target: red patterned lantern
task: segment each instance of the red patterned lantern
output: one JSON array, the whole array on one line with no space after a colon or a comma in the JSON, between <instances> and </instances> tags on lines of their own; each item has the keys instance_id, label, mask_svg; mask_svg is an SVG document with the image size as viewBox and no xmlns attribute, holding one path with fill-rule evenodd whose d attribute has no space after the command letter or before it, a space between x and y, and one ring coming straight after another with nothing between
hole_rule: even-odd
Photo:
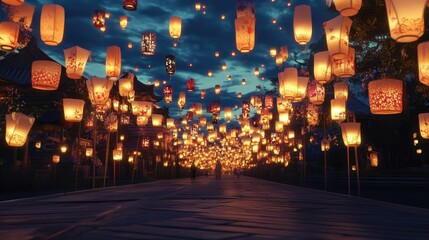
<instances>
[{"instance_id":1,"label":"red patterned lantern","mask_svg":"<svg viewBox=\"0 0 429 240\"><path fill-rule=\"evenodd\" d=\"M402 112L403 104L402 105L403 91L403 84L401 80L393 79L382 79L373 81L368 84L368 93L370 108L372 114L397 114Z\"/></svg>"},{"instance_id":2,"label":"red patterned lantern","mask_svg":"<svg viewBox=\"0 0 429 240\"><path fill-rule=\"evenodd\" d=\"M347 57L349 45L349 33L351 28L352 22L351 18L345 17L340 15L324 23L324 27L326 36L328 50L331 56L335 60L342 59Z\"/></svg>"},{"instance_id":3,"label":"red patterned lantern","mask_svg":"<svg viewBox=\"0 0 429 240\"><path fill-rule=\"evenodd\" d=\"M253 50L255 43L255 24L256 20L255 17L250 16L247 16L243 17L238 17L235 21L236 42L236 46L239 51L243 53L247 53Z\"/></svg>"},{"instance_id":4,"label":"red patterned lantern","mask_svg":"<svg viewBox=\"0 0 429 240\"><path fill-rule=\"evenodd\" d=\"M156 45L156 34L152 32L146 32L142 34L141 43L141 51L143 55L151 56L155 55Z\"/></svg>"},{"instance_id":5,"label":"red patterned lantern","mask_svg":"<svg viewBox=\"0 0 429 240\"><path fill-rule=\"evenodd\" d=\"M429 113L422 113L418 115L419 123L419 128L421 137L425 139L429 139Z\"/></svg>"},{"instance_id":6,"label":"red patterned lantern","mask_svg":"<svg viewBox=\"0 0 429 240\"><path fill-rule=\"evenodd\" d=\"M61 65L57 63L52 61L40 60L35 60L32 64L32 87L36 89L45 90L56 90L59 84L61 75Z\"/></svg>"},{"instance_id":7,"label":"red patterned lantern","mask_svg":"<svg viewBox=\"0 0 429 240\"><path fill-rule=\"evenodd\" d=\"M88 50L76 46L64 50L65 59L66 71L68 77L72 79L80 79L83 73L88 59L91 52Z\"/></svg>"},{"instance_id":8,"label":"red patterned lantern","mask_svg":"<svg viewBox=\"0 0 429 240\"><path fill-rule=\"evenodd\" d=\"M323 51L314 54L314 77L320 84L324 84L329 81L331 80L331 74L332 76L331 69L331 57L328 51Z\"/></svg>"},{"instance_id":9,"label":"red patterned lantern","mask_svg":"<svg viewBox=\"0 0 429 240\"><path fill-rule=\"evenodd\" d=\"M134 11L138 8L137 7L138 0L124 0L123 3L123 8L126 10L130 11Z\"/></svg>"},{"instance_id":10,"label":"red patterned lantern","mask_svg":"<svg viewBox=\"0 0 429 240\"><path fill-rule=\"evenodd\" d=\"M8 51L12 50L18 46L18 42L19 32L20 25L18 23L6 22L0 22L0 49L3 50Z\"/></svg>"},{"instance_id":11,"label":"red patterned lantern","mask_svg":"<svg viewBox=\"0 0 429 240\"><path fill-rule=\"evenodd\" d=\"M141 146L144 148L149 148L150 145L150 141L149 137L142 137L142 141L141 144L142 142Z\"/></svg>"},{"instance_id":12,"label":"red patterned lantern","mask_svg":"<svg viewBox=\"0 0 429 240\"><path fill-rule=\"evenodd\" d=\"M319 120L318 107L312 104L308 104L306 111L307 109L306 115L307 121L310 126L314 126L318 124Z\"/></svg>"},{"instance_id":13,"label":"red patterned lantern","mask_svg":"<svg viewBox=\"0 0 429 240\"><path fill-rule=\"evenodd\" d=\"M133 115L146 116L147 118L151 117L153 104L152 102L142 101L134 101L130 104L132 104L132 111Z\"/></svg>"},{"instance_id":14,"label":"red patterned lantern","mask_svg":"<svg viewBox=\"0 0 429 240\"><path fill-rule=\"evenodd\" d=\"M176 70L176 65L175 56L171 55L167 55L165 59L165 66L167 74L171 77L170 78L172 77Z\"/></svg>"},{"instance_id":15,"label":"red patterned lantern","mask_svg":"<svg viewBox=\"0 0 429 240\"><path fill-rule=\"evenodd\" d=\"M250 101L243 101L242 104L242 110L243 118L249 118L250 110L250 105L251 107Z\"/></svg>"},{"instance_id":16,"label":"red patterned lantern","mask_svg":"<svg viewBox=\"0 0 429 240\"><path fill-rule=\"evenodd\" d=\"M274 105L274 100L273 96L269 95L266 95L264 98L264 103L265 109L273 109Z\"/></svg>"},{"instance_id":17,"label":"red patterned lantern","mask_svg":"<svg viewBox=\"0 0 429 240\"><path fill-rule=\"evenodd\" d=\"M338 77L343 78L347 78L351 77L356 74L355 73L355 52L354 48L349 47L348 53L346 58L341 59L332 61L332 74Z\"/></svg>"},{"instance_id":18,"label":"red patterned lantern","mask_svg":"<svg viewBox=\"0 0 429 240\"><path fill-rule=\"evenodd\" d=\"M102 10L95 10L93 13L93 24L96 28L100 28L105 27L106 17L106 12Z\"/></svg>"},{"instance_id":19,"label":"red patterned lantern","mask_svg":"<svg viewBox=\"0 0 429 240\"><path fill-rule=\"evenodd\" d=\"M109 97L110 91L113 85L113 82L108 80L105 78L91 77L90 79L86 81L87 90L88 90L89 99L90 99L92 104L96 106L104 106L109 99Z\"/></svg>"},{"instance_id":20,"label":"red patterned lantern","mask_svg":"<svg viewBox=\"0 0 429 240\"><path fill-rule=\"evenodd\" d=\"M221 86L219 85L215 85L215 90L214 88L215 94L220 94L221 90Z\"/></svg>"},{"instance_id":21,"label":"red patterned lantern","mask_svg":"<svg viewBox=\"0 0 429 240\"><path fill-rule=\"evenodd\" d=\"M9 146L16 147L20 147L24 145L27 140L28 134L36 118L26 116L24 113L14 112L10 114L6 114L6 132L5 136L6 142Z\"/></svg>"},{"instance_id":22,"label":"red patterned lantern","mask_svg":"<svg viewBox=\"0 0 429 240\"><path fill-rule=\"evenodd\" d=\"M314 105L319 105L323 103L325 96L325 90L323 86L316 81L313 81L308 84L307 93L307 95L311 103L316 104Z\"/></svg>"},{"instance_id":23,"label":"red patterned lantern","mask_svg":"<svg viewBox=\"0 0 429 240\"><path fill-rule=\"evenodd\" d=\"M171 103L172 102L172 98L173 90L172 86L164 86L163 90L165 102L167 103Z\"/></svg>"},{"instance_id":24,"label":"red patterned lantern","mask_svg":"<svg viewBox=\"0 0 429 240\"><path fill-rule=\"evenodd\" d=\"M189 78L186 83L186 88L188 92L194 92L195 90L195 80L193 78Z\"/></svg>"},{"instance_id":25,"label":"red patterned lantern","mask_svg":"<svg viewBox=\"0 0 429 240\"><path fill-rule=\"evenodd\" d=\"M206 94L206 90L202 89L204 90L201 90L201 99L205 99Z\"/></svg>"},{"instance_id":26,"label":"red patterned lantern","mask_svg":"<svg viewBox=\"0 0 429 240\"><path fill-rule=\"evenodd\" d=\"M180 109L183 109L186 103L186 93L184 92L180 92L179 94L178 101L178 105Z\"/></svg>"}]
</instances>

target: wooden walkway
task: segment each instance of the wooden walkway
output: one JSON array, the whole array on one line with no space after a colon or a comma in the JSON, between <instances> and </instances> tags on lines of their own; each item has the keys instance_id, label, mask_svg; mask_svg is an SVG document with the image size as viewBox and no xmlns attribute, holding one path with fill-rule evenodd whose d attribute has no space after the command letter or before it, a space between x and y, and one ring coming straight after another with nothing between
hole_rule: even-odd
<instances>
[{"instance_id":1,"label":"wooden walkway","mask_svg":"<svg viewBox=\"0 0 429 240\"><path fill-rule=\"evenodd\" d=\"M429 239L429 210L410 207L349 196L302 188L246 177L223 177L219 182L212 177L200 177L193 184L189 179L171 180L79 192L0 202L0 233L1 239L130 239L408 239Z\"/></svg>"}]
</instances>

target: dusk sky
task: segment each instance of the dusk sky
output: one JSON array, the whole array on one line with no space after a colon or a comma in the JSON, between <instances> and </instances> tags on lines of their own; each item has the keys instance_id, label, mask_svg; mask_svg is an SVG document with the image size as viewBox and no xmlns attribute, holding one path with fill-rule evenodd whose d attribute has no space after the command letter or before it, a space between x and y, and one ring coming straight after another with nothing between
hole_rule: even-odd
<instances>
[{"instance_id":1,"label":"dusk sky","mask_svg":"<svg viewBox=\"0 0 429 240\"><path fill-rule=\"evenodd\" d=\"M242 100L250 100L251 95L264 93L256 89L258 85L271 89L269 78L276 77L278 69L273 58L269 54L270 47L277 47L277 51L283 46L288 46L290 52L296 49L305 54L303 47L296 43L293 36L293 16L294 6L301 4L311 5L313 26L313 35L311 41L304 48L321 38L323 34L322 24L339 14L329 11L324 0L291 1L292 5L288 8L286 0L255 0L256 30L255 48L249 54L242 54L236 48L234 22L236 15L236 0L208 0L204 1L186 0L149 0L139 1L137 11L128 11L122 8L122 1L101 0L97 1L74 0L72 1L54 1L65 8L66 22L63 41L56 47L47 46L39 40L39 46L51 57L64 64L63 50L76 45L91 51L91 61L87 63L84 75L87 78L94 76L105 77L105 54L108 46L117 45L122 49L122 72L129 71L134 72L139 80L146 84L157 79L161 80L161 86L156 88L156 95L162 95L162 80L167 80L167 85L173 86L173 103L167 104L163 101L157 105L170 107L170 115L174 116L183 115L193 102L202 102L205 110L205 105L213 100L221 100L221 107L233 107L236 103L240 108ZM156 32L157 37L156 56L145 56L140 53L141 34L148 31ZM179 16L182 20L182 33L177 47L173 47L174 40L169 35L169 20L171 16ZM177 105L178 92L185 91L187 78L194 78L196 82L196 91L192 93L186 92L187 98L185 109L181 114ZM106 29L104 33L92 25L92 15L94 10L103 10L110 13L110 18L106 22ZM26 4L32 4L36 6L32 27L35 36L39 38L39 24L42 4L53 3L40 0L35 1L27 0ZM176 56L176 72L170 81L165 69L165 56L170 54ZM119 25L119 18L123 15L128 16L128 26L122 31ZM205 13L195 10L196 1L206 6ZM218 96L214 92L214 86L217 84L221 85L222 91ZM200 92L203 88L207 91L206 100L200 100ZM256 66L262 73L257 78L253 73ZM282 67L293 66L293 62L286 61ZM237 99L237 91L243 93L243 99ZM234 115L241 114L241 108L234 109ZM213 70L213 77L209 78L207 74L208 70ZM226 63L227 71L221 70L222 63ZM241 79L246 79L247 85L241 85ZM129 41L134 45L130 50L127 46ZM214 57L216 50L220 53L219 58ZM232 75L232 81L227 81L227 75ZM273 18L277 18L277 24L272 23ZM231 56L232 51L236 51L236 57ZM223 14L226 20L220 19ZM139 72L134 71L136 65Z\"/></svg>"}]
</instances>

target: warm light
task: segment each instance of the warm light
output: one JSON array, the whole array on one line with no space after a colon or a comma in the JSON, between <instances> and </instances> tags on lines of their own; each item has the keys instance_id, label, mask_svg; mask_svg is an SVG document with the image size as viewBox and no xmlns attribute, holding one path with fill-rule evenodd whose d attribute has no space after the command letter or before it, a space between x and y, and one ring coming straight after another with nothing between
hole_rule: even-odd
<instances>
[{"instance_id":1,"label":"warm light","mask_svg":"<svg viewBox=\"0 0 429 240\"><path fill-rule=\"evenodd\" d=\"M108 18L107 15L107 13L101 10L95 10L93 13L93 24L96 28L100 28L105 27L106 18ZM110 18L110 13L109 16Z\"/></svg>"},{"instance_id":2,"label":"warm light","mask_svg":"<svg viewBox=\"0 0 429 240\"><path fill-rule=\"evenodd\" d=\"M356 147L360 145L361 143L361 136L360 123L351 122L349 123L342 123L340 124L344 143L347 147Z\"/></svg>"},{"instance_id":3,"label":"warm light","mask_svg":"<svg viewBox=\"0 0 429 240\"><path fill-rule=\"evenodd\" d=\"M212 77L213 75L212 71L210 70L208 70L208 74L207 72L208 77Z\"/></svg>"},{"instance_id":4,"label":"warm light","mask_svg":"<svg viewBox=\"0 0 429 240\"><path fill-rule=\"evenodd\" d=\"M12 6L8 12L7 10L7 14L10 22L14 22L17 23L26 28L30 28L32 21L35 8L35 6L27 4L22 4L22 3L18 6Z\"/></svg>"},{"instance_id":5,"label":"warm light","mask_svg":"<svg viewBox=\"0 0 429 240\"><path fill-rule=\"evenodd\" d=\"M119 77L121 70L121 51L120 47L116 46L109 46L107 49L106 57L106 61L105 65L106 69L106 77L110 80L116 81Z\"/></svg>"},{"instance_id":6,"label":"warm light","mask_svg":"<svg viewBox=\"0 0 429 240\"><path fill-rule=\"evenodd\" d=\"M215 85L215 94L220 94L221 90L221 86L219 85Z\"/></svg>"},{"instance_id":7,"label":"warm light","mask_svg":"<svg viewBox=\"0 0 429 240\"><path fill-rule=\"evenodd\" d=\"M231 57L232 55L233 57L237 55L236 54L235 51L232 51L231 53Z\"/></svg>"},{"instance_id":8,"label":"warm light","mask_svg":"<svg viewBox=\"0 0 429 240\"><path fill-rule=\"evenodd\" d=\"M237 98L242 98L242 93L240 92L237 93Z\"/></svg>"},{"instance_id":9,"label":"warm light","mask_svg":"<svg viewBox=\"0 0 429 240\"><path fill-rule=\"evenodd\" d=\"M159 114L152 114L152 126L162 126L163 119L163 115Z\"/></svg>"},{"instance_id":10,"label":"warm light","mask_svg":"<svg viewBox=\"0 0 429 240\"><path fill-rule=\"evenodd\" d=\"M62 153L66 153L68 148L66 144L62 144L60 147L61 154Z\"/></svg>"},{"instance_id":11,"label":"warm light","mask_svg":"<svg viewBox=\"0 0 429 240\"><path fill-rule=\"evenodd\" d=\"M289 125L290 121L290 119L289 112L279 112L279 123L280 121L283 125L287 126L285 125Z\"/></svg>"},{"instance_id":12,"label":"warm light","mask_svg":"<svg viewBox=\"0 0 429 240\"><path fill-rule=\"evenodd\" d=\"M183 109L186 103L186 93L184 92L180 92L179 94L178 101L178 105L180 109Z\"/></svg>"},{"instance_id":13,"label":"warm light","mask_svg":"<svg viewBox=\"0 0 429 240\"><path fill-rule=\"evenodd\" d=\"M25 114L17 112L13 112L10 114L6 114L6 132L5 136L6 142L8 146L15 147L20 147L24 145L27 140L28 134L36 118L26 116Z\"/></svg>"},{"instance_id":14,"label":"warm light","mask_svg":"<svg viewBox=\"0 0 429 240\"><path fill-rule=\"evenodd\" d=\"M327 44L329 53L334 60L342 59L347 57L349 48L349 34L351 27L353 21L349 18L340 15L324 23L324 27L325 31Z\"/></svg>"},{"instance_id":15,"label":"warm light","mask_svg":"<svg viewBox=\"0 0 429 240\"><path fill-rule=\"evenodd\" d=\"M195 2L195 9L196 11L200 11L201 9L201 3L197 2L196 4Z\"/></svg>"},{"instance_id":16,"label":"warm light","mask_svg":"<svg viewBox=\"0 0 429 240\"><path fill-rule=\"evenodd\" d=\"M132 42L129 42L127 46L130 50L133 46Z\"/></svg>"},{"instance_id":17,"label":"warm light","mask_svg":"<svg viewBox=\"0 0 429 240\"><path fill-rule=\"evenodd\" d=\"M170 18L169 32L171 37L175 39L180 38L181 34L182 22L181 18L177 16L174 16Z\"/></svg>"},{"instance_id":18,"label":"warm light","mask_svg":"<svg viewBox=\"0 0 429 240\"><path fill-rule=\"evenodd\" d=\"M175 56L173 55L167 55L165 59L165 66L166 72L170 77L175 73L176 69L176 63Z\"/></svg>"},{"instance_id":19,"label":"warm light","mask_svg":"<svg viewBox=\"0 0 429 240\"><path fill-rule=\"evenodd\" d=\"M334 84L334 98L337 99L343 99L347 100L348 96L348 86L347 82L338 82Z\"/></svg>"},{"instance_id":20,"label":"warm light","mask_svg":"<svg viewBox=\"0 0 429 240\"><path fill-rule=\"evenodd\" d=\"M57 46L62 41L64 32L65 18L65 11L63 7L57 4L44 4L41 11L40 22L40 35L41 39L46 45L53 46Z\"/></svg>"},{"instance_id":21,"label":"warm light","mask_svg":"<svg viewBox=\"0 0 429 240\"><path fill-rule=\"evenodd\" d=\"M68 77L72 79L80 79L83 73L88 59L90 55L91 51L85 49L77 46L76 46L64 50L65 62L66 72Z\"/></svg>"},{"instance_id":22,"label":"warm light","mask_svg":"<svg viewBox=\"0 0 429 240\"><path fill-rule=\"evenodd\" d=\"M136 125L140 127L145 126L148 124L149 118L146 116L142 115L138 115L137 117L136 115Z\"/></svg>"},{"instance_id":23,"label":"warm light","mask_svg":"<svg viewBox=\"0 0 429 240\"><path fill-rule=\"evenodd\" d=\"M89 99L90 99L92 104L98 106L104 106L108 100L110 91L113 85L113 82L106 79L105 78L91 77L90 79L86 81L86 84L88 92Z\"/></svg>"},{"instance_id":24,"label":"warm light","mask_svg":"<svg viewBox=\"0 0 429 240\"><path fill-rule=\"evenodd\" d=\"M142 34L141 41L141 51L143 55L151 56L155 55L156 45L156 34L152 32L146 32Z\"/></svg>"},{"instance_id":25,"label":"warm light","mask_svg":"<svg viewBox=\"0 0 429 240\"><path fill-rule=\"evenodd\" d=\"M219 57L220 55L220 53L216 51L214 55L216 56L214 57Z\"/></svg>"},{"instance_id":26,"label":"warm light","mask_svg":"<svg viewBox=\"0 0 429 240\"><path fill-rule=\"evenodd\" d=\"M361 7L362 3L362 0L334 0L336 10L340 12L341 15L346 16L352 16L356 15Z\"/></svg>"},{"instance_id":27,"label":"warm light","mask_svg":"<svg viewBox=\"0 0 429 240\"><path fill-rule=\"evenodd\" d=\"M309 42L312 36L312 26L311 11L311 7L308 5L297 5L299 6L295 6L293 24L295 41L300 45L304 45Z\"/></svg>"},{"instance_id":28,"label":"warm light","mask_svg":"<svg viewBox=\"0 0 429 240\"><path fill-rule=\"evenodd\" d=\"M201 90L200 94L200 98L203 99L205 99L206 94L206 90L202 89L204 90Z\"/></svg>"},{"instance_id":29,"label":"warm light","mask_svg":"<svg viewBox=\"0 0 429 240\"><path fill-rule=\"evenodd\" d=\"M255 76L259 76L260 72L259 68L255 68L254 70L254 74Z\"/></svg>"},{"instance_id":30,"label":"warm light","mask_svg":"<svg viewBox=\"0 0 429 240\"><path fill-rule=\"evenodd\" d=\"M390 35L395 41L400 42L413 42L422 36L425 30L424 23L424 13L426 6L426 0L415 0L411 2L402 0L385 0L385 4L387 12L387 17L389 25L390 31Z\"/></svg>"},{"instance_id":31,"label":"warm light","mask_svg":"<svg viewBox=\"0 0 429 240\"><path fill-rule=\"evenodd\" d=\"M123 3L123 8L129 11L134 11L138 8L137 7L138 0L124 0Z\"/></svg>"},{"instance_id":32,"label":"warm light","mask_svg":"<svg viewBox=\"0 0 429 240\"><path fill-rule=\"evenodd\" d=\"M195 80L193 78L189 78L186 82L186 88L188 92L194 92L195 90Z\"/></svg>"},{"instance_id":33,"label":"warm light","mask_svg":"<svg viewBox=\"0 0 429 240\"><path fill-rule=\"evenodd\" d=\"M116 161L121 161L122 159L122 154L123 156L122 150L114 149L113 152L113 160Z\"/></svg>"},{"instance_id":34,"label":"warm light","mask_svg":"<svg viewBox=\"0 0 429 240\"><path fill-rule=\"evenodd\" d=\"M277 49L275 48L270 48L270 51L269 52L271 57L274 57L272 58L276 57L277 53Z\"/></svg>"},{"instance_id":35,"label":"warm light","mask_svg":"<svg viewBox=\"0 0 429 240\"><path fill-rule=\"evenodd\" d=\"M112 112L106 117L106 119L104 121L104 125L107 131L110 132L117 132L118 128L118 115Z\"/></svg>"},{"instance_id":36,"label":"warm light","mask_svg":"<svg viewBox=\"0 0 429 240\"><path fill-rule=\"evenodd\" d=\"M429 139L429 113L420 113L422 114L418 114L419 124L419 128L421 137L425 139Z\"/></svg>"},{"instance_id":37,"label":"warm light","mask_svg":"<svg viewBox=\"0 0 429 240\"><path fill-rule=\"evenodd\" d=\"M19 32L20 25L18 23L6 22L1 22L0 25L0 49L3 50L8 51L12 50L18 46L18 42Z\"/></svg>"},{"instance_id":38,"label":"warm light","mask_svg":"<svg viewBox=\"0 0 429 240\"><path fill-rule=\"evenodd\" d=\"M1 0L1 2L3 2L5 4L14 6L18 6L24 4L24 0Z\"/></svg>"},{"instance_id":39,"label":"warm light","mask_svg":"<svg viewBox=\"0 0 429 240\"><path fill-rule=\"evenodd\" d=\"M279 79L279 92L281 96L287 99L293 99L296 95L297 91L298 79L298 72L296 68L285 68L283 74Z\"/></svg>"},{"instance_id":40,"label":"warm light","mask_svg":"<svg viewBox=\"0 0 429 240\"><path fill-rule=\"evenodd\" d=\"M120 16L119 25L120 23L120 28L123 30L125 30L127 26L128 22L128 17L126 16Z\"/></svg>"},{"instance_id":41,"label":"warm light","mask_svg":"<svg viewBox=\"0 0 429 240\"><path fill-rule=\"evenodd\" d=\"M368 93L370 108L372 114L397 114L402 112L403 104L402 106L403 90L403 84L401 80L393 79L381 79L373 81L368 84Z\"/></svg>"},{"instance_id":42,"label":"warm light","mask_svg":"<svg viewBox=\"0 0 429 240\"><path fill-rule=\"evenodd\" d=\"M422 153L422 149L417 149L416 152L417 154L421 154Z\"/></svg>"},{"instance_id":43,"label":"warm light","mask_svg":"<svg viewBox=\"0 0 429 240\"><path fill-rule=\"evenodd\" d=\"M293 100L296 101L300 101L304 99L306 95L308 82L309 81L309 77L298 77L296 93Z\"/></svg>"},{"instance_id":44,"label":"warm light","mask_svg":"<svg viewBox=\"0 0 429 240\"><path fill-rule=\"evenodd\" d=\"M419 44L417 50L418 54L418 63L419 77L419 81L423 84L427 86L429 86L429 42L423 42Z\"/></svg>"},{"instance_id":45,"label":"warm light","mask_svg":"<svg viewBox=\"0 0 429 240\"><path fill-rule=\"evenodd\" d=\"M39 140L35 142L35 147L36 149L40 149L42 145L41 141Z\"/></svg>"},{"instance_id":46,"label":"warm light","mask_svg":"<svg viewBox=\"0 0 429 240\"><path fill-rule=\"evenodd\" d=\"M65 121L70 122L79 122L82 120L83 116L83 112L85 101L80 99L63 98L63 105L64 117Z\"/></svg>"},{"instance_id":47,"label":"warm light","mask_svg":"<svg viewBox=\"0 0 429 240\"><path fill-rule=\"evenodd\" d=\"M344 121L346 118L346 99L332 99L331 102L331 119L334 121Z\"/></svg>"},{"instance_id":48,"label":"warm light","mask_svg":"<svg viewBox=\"0 0 429 240\"><path fill-rule=\"evenodd\" d=\"M324 102L325 94L325 90L323 86L316 81L313 81L308 84L307 93L307 95L311 103L318 105L322 104Z\"/></svg>"},{"instance_id":49,"label":"warm light","mask_svg":"<svg viewBox=\"0 0 429 240\"><path fill-rule=\"evenodd\" d=\"M342 59L332 61L332 74L338 77L343 78L347 78L351 77L356 74L355 73L355 52L354 48L349 47L348 53L346 57Z\"/></svg>"},{"instance_id":50,"label":"warm light","mask_svg":"<svg viewBox=\"0 0 429 240\"><path fill-rule=\"evenodd\" d=\"M281 67L281 66L283 63L283 57L279 54L277 54L275 58L276 65L279 67Z\"/></svg>"},{"instance_id":51,"label":"warm light","mask_svg":"<svg viewBox=\"0 0 429 240\"><path fill-rule=\"evenodd\" d=\"M132 114L134 115L145 116L148 118L152 115L152 111L153 103L148 101L134 101L131 103L132 107Z\"/></svg>"},{"instance_id":52,"label":"warm light","mask_svg":"<svg viewBox=\"0 0 429 240\"><path fill-rule=\"evenodd\" d=\"M124 141L125 137L124 135L120 135L120 141Z\"/></svg>"},{"instance_id":53,"label":"warm light","mask_svg":"<svg viewBox=\"0 0 429 240\"><path fill-rule=\"evenodd\" d=\"M247 53L253 50L255 43L255 24L256 20L254 16L249 15L249 16L238 17L235 21L236 42L236 46L239 51L243 53Z\"/></svg>"},{"instance_id":54,"label":"warm light","mask_svg":"<svg viewBox=\"0 0 429 240\"><path fill-rule=\"evenodd\" d=\"M322 152L329 151L330 149L330 141L327 139L323 139L321 143L321 150Z\"/></svg>"},{"instance_id":55,"label":"warm light","mask_svg":"<svg viewBox=\"0 0 429 240\"><path fill-rule=\"evenodd\" d=\"M166 103L170 103L172 102L172 98L173 90L172 86L165 86L163 87L164 99Z\"/></svg>"},{"instance_id":56,"label":"warm light","mask_svg":"<svg viewBox=\"0 0 429 240\"><path fill-rule=\"evenodd\" d=\"M227 67L227 66L224 62L221 67L222 71L226 71Z\"/></svg>"},{"instance_id":57,"label":"warm light","mask_svg":"<svg viewBox=\"0 0 429 240\"><path fill-rule=\"evenodd\" d=\"M241 85L246 85L246 80L244 79L242 79L241 83L243 84Z\"/></svg>"},{"instance_id":58,"label":"warm light","mask_svg":"<svg viewBox=\"0 0 429 240\"><path fill-rule=\"evenodd\" d=\"M43 60L36 60L32 62L32 67L31 71L32 77L32 87L36 89L45 90L56 90L59 86L61 74L61 65L53 61Z\"/></svg>"},{"instance_id":59,"label":"warm light","mask_svg":"<svg viewBox=\"0 0 429 240\"><path fill-rule=\"evenodd\" d=\"M282 46L280 49L279 55L280 54L283 60L284 63L288 58L288 47L286 46Z\"/></svg>"},{"instance_id":60,"label":"warm light","mask_svg":"<svg viewBox=\"0 0 429 240\"><path fill-rule=\"evenodd\" d=\"M52 158L52 163L57 164L60 162L60 155L53 155Z\"/></svg>"},{"instance_id":61,"label":"warm light","mask_svg":"<svg viewBox=\"0 0 429 240\"><path fill-rule=\"evenodd\" d=\"M231 119L232 115L232 111L231 107L226 107L225 106L224 111L225 120L229 123Z\"/></svg>"}]
</instances>

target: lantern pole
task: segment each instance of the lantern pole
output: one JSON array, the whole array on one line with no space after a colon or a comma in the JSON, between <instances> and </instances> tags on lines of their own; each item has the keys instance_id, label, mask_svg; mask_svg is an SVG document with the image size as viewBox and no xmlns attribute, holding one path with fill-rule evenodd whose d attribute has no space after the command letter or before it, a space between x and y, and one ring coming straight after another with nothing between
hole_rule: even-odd
<instances>
[{"instance_id":1,"label":"lantern pole","mask_svg":"<svg viewBox=\"0 0 429 240\"><path fill-rule=\"evenodd\" d=\"M358 147L356 146L354 147L355 151L355 156L356 168L357 180L358 196L360 196L360 184L359 169L359 164L358 153L357 149Z\"/></svg>"},{"instance_id":2,"label":"lantern pole","mask_svg":"<svg viewBox=\"0 0 429 240\"><path fill-rule=\"evenodd\" d=\"M325 143L326 135L326 118L324 110L323 112L323 140L322 144L324 145L324 188L326 192L327 190L327 155L326 150L327 152L326 145L326 141Z\"/></svg>"},{"instance_id":3,"label":"lantern pole","mask_svg":"<svg viewBox=\"0 0 429 240\"><path fill-rule=\"evenodd\" d=\"M106 182L108 166L109 149L110 147L110 136L111 134L109 130L108 133L106 142L105 159L104 173L103 182L103 188L107 187L106 186Z\"/></svg>"},{"instance_id":4,"label":"lantern pole","mask_svg":"<svg viewBox=\"0 0 429 240\"><path fill-rule=\"evenodd\" d=\"M94 125L93 130L93 144L94 148L93 161L93 165L92 182L92 188L95 188L95 175L96 159L97 159L96 154L96 149L97 133L96 114L96 110L94 106L94 112L93 121Z\"/></svg>"},{"instance_id":5,"label":"lantern pole","mask_svg":"<svg viewBox=\"0 0 429 240\"><path fill-rule=\"evenodd\" d=\"M78 182L78 174L80 166L80 144L81 128L82 123L80 121L79 124L78 135L78 139L77 146L78 144L76 155L76 165L75 182L75 191L77 190Z\"/></svg>"},{"instance_id":6,"label":"lantern pole","mask_svg":"<svg viewBox=\"0 0 429 240\"><path fill-rule=\"evenodd\" d=\"M350 195L350 157L349 150L349 146L346 147L347 151L347 165L348 181L348 195Z\"/></svg>"}]
</instances>

